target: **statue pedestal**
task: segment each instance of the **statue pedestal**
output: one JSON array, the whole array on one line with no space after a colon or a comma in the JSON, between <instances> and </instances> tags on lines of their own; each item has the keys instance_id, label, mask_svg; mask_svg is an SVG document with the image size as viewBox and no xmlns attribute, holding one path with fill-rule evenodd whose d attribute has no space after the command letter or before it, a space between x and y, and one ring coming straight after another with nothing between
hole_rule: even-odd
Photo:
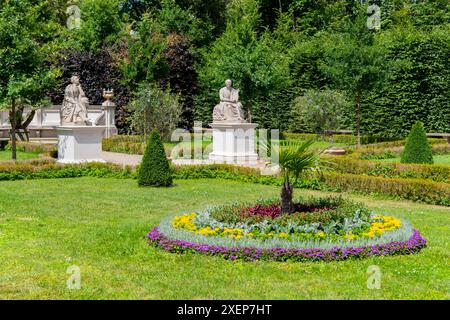
<instances>
[{"instance_id":1,"label":"statue pedestal","mask_svg":"<svg viewBox=\"0 0 450 320\"><path fill-rule=\"evenodd\" d=\"M106 127L104 126L72 126L69 125L65 126L60 126L56 127L58 138L58 163L72 163L95 162L106 162L101 158L102 146L102 140Z\"/></svg>"},{"instance_id":2,"label":"statue pedestal","mask_svg":"<svg viewBox=\"0 0 450 320\"><path fill-rule=\"evenodd\" d=\"M213 130L213 152L209 154L209 159L217 162L234 163L253 163L258 161L258 155L255 151L256 149L255 140L255 128L259 125L254 123L236 122L219 121L210 124Z\"/></svg>"}]
</instances>

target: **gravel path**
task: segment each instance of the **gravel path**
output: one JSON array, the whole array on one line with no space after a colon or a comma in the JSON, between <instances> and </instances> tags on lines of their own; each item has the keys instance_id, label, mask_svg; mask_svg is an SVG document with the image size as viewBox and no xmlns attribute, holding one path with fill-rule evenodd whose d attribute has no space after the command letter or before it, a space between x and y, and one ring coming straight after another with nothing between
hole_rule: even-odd
<instances>
[{"instance_id":1,"label":"gravel path","mask_svg":"<svg viewBox=\"0 0 450 320\"><path fill-rule=\"evenodd\" d=\"M128 154L102 151L102 157L105 161L121 165L137 166L142 161L142 155L132 155ZM266 163L260 160L259 161L246 164L247 163L241 163L236 165L255 168L261 169L263 174L273 174L274 172L273 170L277 171L277 168L269 169L271 168L266 168ZM177 165L192 165L211 164L215 162L211 160L194 160L180 159L176 159L172 162Z\"/></svg>"},{"instance_id":2,"label":"gravel path","mask_svg":"<svg viewBox=\"0 0 450 320\"><path fill-rule=\"evenodd\" d=\"M102 157L105 161L121 165L137 166L141 161L142 157L142 155L132 155L128 154L111 152L107 152L103 151L102 153Z\"/></svg>"}]
</instances>

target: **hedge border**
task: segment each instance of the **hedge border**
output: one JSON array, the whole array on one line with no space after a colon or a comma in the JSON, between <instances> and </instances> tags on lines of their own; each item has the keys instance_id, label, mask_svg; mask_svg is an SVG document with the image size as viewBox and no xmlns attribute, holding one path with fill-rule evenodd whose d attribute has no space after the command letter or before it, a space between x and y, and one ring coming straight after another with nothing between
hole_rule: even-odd
<instances>
[{"instance_id":1,"label":"hedge border","mask_svg":"<svg viewBox=\"0 0 450 320\"><path fill-rule=\"evenodd\" d=\"M404 199L439 205L450 206L450 184L442 182L435 182L430 180L418 179L388 178L349 174L324 172L321 176L297 183L294 187L328 191L352 191L373 194L379 194ZM123 166L106 163L92 163L64 165L49 161L33 161L25 163L0 164L0 181L13 180L66 178L88 176L95 177L136 178L136 169L129 166ZM197 165L171 166L174 179L185 179L216 178L270 185L281 185L282 181L280 177L272 175L262 175L257 169L223 164Z\"/></svg>"}]
</instances>

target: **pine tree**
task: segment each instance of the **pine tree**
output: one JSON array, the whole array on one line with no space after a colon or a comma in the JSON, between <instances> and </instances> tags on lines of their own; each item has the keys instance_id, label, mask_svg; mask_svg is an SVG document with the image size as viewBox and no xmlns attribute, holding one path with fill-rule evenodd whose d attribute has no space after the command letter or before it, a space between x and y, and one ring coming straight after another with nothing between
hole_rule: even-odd
<instances>
[{"instance_id":1,"label":"pine tree","mask_svg":"<svg viewBox=\"0 0 450 320\"><path fill-rule=\"evenodd\" d=\"M433 159L432 150L430 145L427 139L426 133L422 122L418 121L413 125L406 142L405 148L401 156L401 163L422 163L433 164Z\"/></svg>"},{"instance_id":2,"label":"pine tree","mask_svg":"<svg viewBox=\"0 0 450 320\"><path fill-rule=\"evenodd\" d=\"M141 164L138 175L138 186L163 186L167 187L172 185L173 182L170 167L165 153L163 144L160 136L156 129L152 131L152 132L149 138Z\"/></svg>"}]
</instances>

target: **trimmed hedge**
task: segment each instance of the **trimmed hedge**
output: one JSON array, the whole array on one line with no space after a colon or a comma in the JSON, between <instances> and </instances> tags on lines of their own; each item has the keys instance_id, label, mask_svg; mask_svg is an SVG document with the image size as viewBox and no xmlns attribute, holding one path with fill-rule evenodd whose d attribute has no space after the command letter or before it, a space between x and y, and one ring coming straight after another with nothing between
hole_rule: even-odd
<instances>
[{"instance_id":1,"label":"trimmed hedge","mask_svg":"<svg viewBox=\"0 0 450 320\"><path fill-rule=\"evenodd\" d=\"M131 178L136 178L136 172L132 167L126 166L121 166L108 163L65 164L60 164L50 160L34 160L29 162L7 163L0 164L0 181L35 179L43 179L66 178L81 177L85 176L98 177Z\"/></svg>"},{"instance_id":2,"label":"trimmed hedge","mask_svg":"<svg viewBox=\"0 0 450 320\"><path fill-rule=\"evenodd\" d=\"M354 191L364 193L374 193L431 204L450 206L450 184L421 179L384 178L362 175L335 173L323 173L321 177L309 179L308 181L297 183L294 187L328 191ZM96 177L137 178L135 169L128 166L122 166L106 163L90 163L75 165L64 165L49 161L40 161L36 160L25 163L0 164L0 181L7 180L66 178L88 176ZM172 166L173 179L199 179L204 178L225 179L269 185L281 185L282 181L278 176L268 175L261 175L258 169L227 165L208 165Z\"/></svg>"},{"instance_id":3,"label":"trimmed hedge","mask_svg":"<svg viewBox=\"0 0 450 320\"><path fill-rule=\"evenodd\" d=\"M297 133L283 132L282 134L282 138L288 140L298 140L307 141L312 139L316 139L319 141L328 141L329 139L328 137L324 138L323 136L311 133ZM356 136L348 134L334 134L333 139L335 143L343 143L347 144L352 145L356 144L356 140L357 140Z\"/></svg>"},{"instance_id":4,"label":"trimmed hedge","mask_svg":"<svg viewBox=\"0 0 450 320\"><path fill-rule=\"evenodd\" d=\"M142 137L138 136L114 136L110 138L106 138L102 140L102 150L105 151L121 153L132 154L138 154L143 155L145 148L145 144Z\"/></svg>"},{"instance_id":5,"label":"trimmed hedge","mask_svg":"<svg viewBox=\"0 0 450 320\"><path fill-rule=\"evenodd\" d=\"M406 178L429 179L438 182L450 182L450 166L440 165L418 164L385 163L381 162L376 162L365 160L358 160L345 157L330 157L329 160L331 163L331 169L336 172L342 173L359 174L371 176L381 176L387 178Z\"/></svg>"},{"instance_id":6,"label":"trimmed hedge","mask_svg":"<svg viewBox=\"0 0 450 320\"><path fill-rule=\"evenodd\" d=\"M142 136L131 136L120 135L109 138L103 139L102 144L102 150L105 151L121 153L130 154L137 154L141 155L144 154L145 148L146 145ZM167 157L172 156L172 151L179 142L165 142L164 145L165 152ZM200 149L195 147L193 141L191 144L191 156L200 153ZM205 139L202 144L202 152L212 142ZM173 156L181 158L185 155L183 153L184 149L182 148Z\"/></svg>"},{"instance_id":7,"label":"trimmed hedge","mask_svg":"<svg viewBox=\"0 0 450 320\"><path fill-rule=\"evenodd\" d=\"M355 191L363 193L375 193L397 197L404 199L423 202L431 204L450 206L450 184L441 182L442 183L421 179L405 179L401 178L393 179L361 175L329 173L323 173L321 177L302 182L298 182L294 187L330 191ZM178 166L174 167L176 179L220 178L270 185L281 185L282 181L279 177L261 175L257 169L247 168L228 165L204 165L202 166Z\"/></svg>"},{"instance_id":8,"label":"trimmed hedge","mask_svg":"<svg viewBox=\"0 0 450 320\"><path fill-rule=\"evenodd\" d=\"M439 205L450 206L450 184L420 179L411 179L391 178L375 177L359 175L336 173L323 173L324 183L330 190L339 191L355 191L372 194L372 193L393 196L409 200L424 202L430 204L435 204Z\"/></svg>"},{"instance_id":9,"label":"trimmed hedge","mask_svg":"<svg viewBox=\"0 0 450 320\"><path fill-rule=\"evenodd\" d=\"M351 148L346 148L347 152L349 152L348 157L366 160L385 159L399 157L402 153L404 149L404 140L402 145L398 142L392 145L386 144L379 144L367 145L362 147L358 150ZM441 154L445 154L450 153L450 144L444 139L428 139L431 145L432 151L434 155Z\"/></svg>"}]
</instances>

